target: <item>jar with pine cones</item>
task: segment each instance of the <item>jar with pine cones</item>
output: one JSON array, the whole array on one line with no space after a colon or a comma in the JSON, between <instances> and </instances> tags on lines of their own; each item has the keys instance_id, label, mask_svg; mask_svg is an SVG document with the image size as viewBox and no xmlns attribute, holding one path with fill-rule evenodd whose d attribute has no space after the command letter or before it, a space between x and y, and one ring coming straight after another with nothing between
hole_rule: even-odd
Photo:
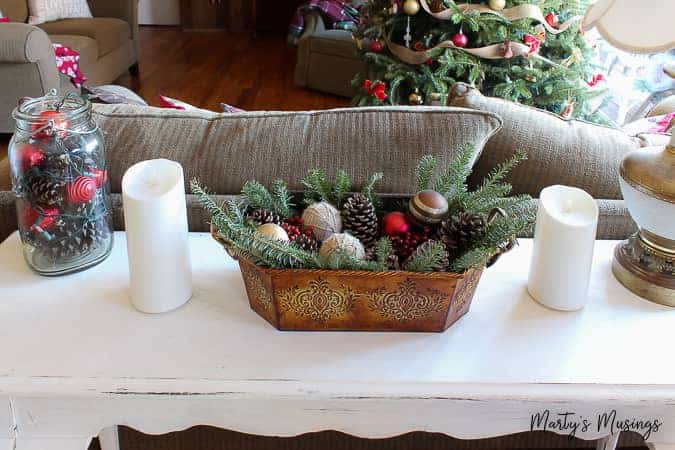
<instances>
[{"instance_id":1,"label":"jar with pine cones","mask_svg":"<svg viewBox=\"0 0 675 450\"><path fill-rule=\"evenodd\" d=\"M91 117L91 102L75 94L62 96L53 91L44 97L22 99L12 114L16 122L15 133L10 143L9 153L13 187L16 200L19 230L25 259L32 270L44 276L57 276L85 269L103 261L111 251L113 239L112 216L103 134Z\"/></svg>"}]
</instances>

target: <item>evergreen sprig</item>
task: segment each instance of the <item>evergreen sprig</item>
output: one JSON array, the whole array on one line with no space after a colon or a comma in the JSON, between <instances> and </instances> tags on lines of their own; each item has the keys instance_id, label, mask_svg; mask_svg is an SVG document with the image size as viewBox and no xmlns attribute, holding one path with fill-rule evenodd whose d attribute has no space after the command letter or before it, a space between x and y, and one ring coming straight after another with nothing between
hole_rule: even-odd
<instances>
[{"instance_id":1,"label":"evergreen sprig","mask_svg":"<svg viewBox=\"0 0 675 450\"><path fill-rule=\"evenodd\" d=\"M242 189L242 194L250 206L257 209L265 209L279 215L284 219L288 219L292 215L293 207L292 199L286 183L280 179L273 182L271 193L267 188L257 181L250 181L246 182Z\"/></svg>"},{"instance_id":2,"label":"evergreen sprig","mask_svg":"<svg viewBox=\"0 0 675 450\"><path fill-rule=\"evenodd\" d=\"M316 202L325 201L339 207L346 198L351 190L352 183L347 173L343 170L337 170L334 183L330 181L324 170L314 169L309 171L307 175L301 182L304 188L305 204L311 204Z\"/></svg>"},{"instance_id":3,"label":"evergreen sprig","mask_svg":"<svg viewBox=\"0 0 675 450\"><path fill-rule=\"evenodd\" d=\"M376 251L376 255L377 271L388 271L388 263L389 259L393 252L393 245L390 239L386 238L382 238L377 242Z\"/></svg>"},{"instance_id":4,"label":"evergreen sprig","mask_svg":"<svg viewBox=\"0 0 675 450\"><path fill-rule=\"evenodd\" d=\"M364 185L361 192L374 206L377 210L379 208L381 203L379 198L376 194L375 188L376 184L380 182L384 177L384 173L378 172L371 176L370 180Z\"/></svg>"},{"instance_id":5,"label":"evergreen sprig","mask_svg":"<svg viewBox=\"0 0 675 450\"><path fill-rule=\"evenodd\" d=\"M448 258L449 255L443 243L436 241L429 241L423 245L405 265L404 269L411 272L433 272L444 268L444 263Z\"/></svg>"}]
</instances>

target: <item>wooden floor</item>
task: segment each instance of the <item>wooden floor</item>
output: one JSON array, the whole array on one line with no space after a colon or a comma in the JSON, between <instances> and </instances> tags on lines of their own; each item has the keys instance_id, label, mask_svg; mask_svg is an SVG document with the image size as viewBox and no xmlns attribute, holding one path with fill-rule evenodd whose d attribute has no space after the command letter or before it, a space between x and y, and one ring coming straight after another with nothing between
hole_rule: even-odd
<instances>
[{"instance_id":1,"label":"wooden floor","mask_svg":"<svg viewBox=\"0 0 675 450\"><path fill-rule=\"evenodd\" d=\"M199 107L219 111L221 102L249 110L303 110L326 109L347 106L350 99L321 93L298 87L292 83L296 59L296 50L287 46L284 34L262 34L256 37L246 33L235 34L223 31L183 32L177 27L141 27L140 75L136 77L127 74L114 82L134 90L151 105L159 106L159 94L179 99ZM6 148L10 137L0 135L0 161L6 157Z\"/></svg>"}]
</instances>

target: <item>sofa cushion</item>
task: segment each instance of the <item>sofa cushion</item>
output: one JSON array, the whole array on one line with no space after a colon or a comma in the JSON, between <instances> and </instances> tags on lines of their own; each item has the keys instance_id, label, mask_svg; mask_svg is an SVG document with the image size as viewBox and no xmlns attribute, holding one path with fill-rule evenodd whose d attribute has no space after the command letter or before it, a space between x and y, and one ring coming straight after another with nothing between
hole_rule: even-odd
<instances>
[{"instance_id":1,"label":"sofa cushion","mask_svg":"<svg viewBox=\"0 0 675 450\"><path fill-rule=\"evenodd\" d=\"M596 198L609 199L622 199L619 184L619 166L624 156L629 152L640 147L640 140L629 136L619 130L573 120L566 120L552 113L500 99L485 97L477 90L459 82L453 87L449 101L452 106L465 107L498 114L504 122L503 129L489 142L475 168L473 182L477 183L498 163L510 157L521 148L527 151L529 159L512 172L509 180L514 188L514 193L526 193L537 197L542 189L553 184L563 184L582 188Z\"/></svg>"},{"instance_id":2,"label":"sofa cushion","mask_svg":"<svg viewBox=\"0 0 675 450\"><path fill-rule=\"evenodd\" d=\"M80 53L80 67L84 74L87 75L87 69L93 67L96 63L98 59L98 47L96 41L93 39L85 36L71 35L50 35L52 42L72 48Z\"/></svg>"},{"instance_id":3,"label":"sofa cushion","mask_svg":"<svg viewBox=\"0 0 675 450\"><path fill-rule=\"evenodd\" d=\"M330 55L341 56L346 58L357 59L357 50L352 37L351 33L343 30L324 30L316 33L310 37L310 51Z\"/></svg>"},{"instance_id":4,"label":"sofa cushion","mask_svg":"<svg viewBox=\"0 0 675 450\"><path fill-rule=\"evenodd\" d=\"M38 25L50 35L72 35L85 36L95 40L98 47L98 56L103 56L120 47L131 38L131 30L129 24L122 20L114 18L93 18L89 19L67 19Z\"/></svg>"},{"instance_id":5,"label":"sofa cushion","mask_svg":"<svg viewBox=\"0 0 675 450\"><path fill-rule=\"evenodd\" d=\"M26 0L0 0L0 10L4 16L10 18L12 21L25 23L28 18L28 9Z\"/></svg>"},{"instance_id":6,"label":"sofa cushion","mask_svg":"<svg viewBox=\"0 0 675 450\"><path fill-rule=\"evenodd\" d=\"M171 110L127 105L94 105L94 118L105 133L112 191L120 192L122 175L134 162L161 157L181 162L185 170L187 180L196 176L213 191L220 194L237 194L247 180L255 179L267 185L279 178L289 180L292 189L302 189L299 180L312 168L324 169L330 174L344 167L357 185L366 181L373 172L383 171L386 180L378 186L378 191L390 193L413 193L415 189L415 166L420 157L426 154L434 154L442 167L450 161L460 147L466 144L475 144L476 158L483 146L502 124L495 114L456 108L420 108L398 107L345 109L309 112L262 112L227 114Z\"/></svg>"}]
</instances>

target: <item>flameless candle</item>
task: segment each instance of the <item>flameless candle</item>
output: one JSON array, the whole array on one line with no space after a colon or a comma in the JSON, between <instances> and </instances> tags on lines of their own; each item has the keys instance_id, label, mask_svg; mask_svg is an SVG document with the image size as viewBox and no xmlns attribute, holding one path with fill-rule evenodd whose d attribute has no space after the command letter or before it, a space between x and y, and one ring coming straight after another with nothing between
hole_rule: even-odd
<instances>
[{"instance_id":1,"label":"flameless candle","mask_svg":"<svg viewBox=\"0 0 675 450\"><path fill-rule=\"evenodd\" d=\"M122 181L123 201L127 239L127 246L130 274L130 296L133 304L138 310L148 313L160 313L176 309L188 301L192 295L192 273L188 242L188 225L183 170L180 164L169 160L160 159L141 162L131 167L125 174Z\"/></svg>"},{"instance_id":2,"label":"flameless candle","mask_svg":"<svg viewBox=\"0 0 675 450\"><path fill-rule=\"evenodd\" d=\"M546 188L541 192L535 232L533 255L529 275L528 289L531 296L540 303L553 309L568 311L581 309L585 305L588 291L599 213L595 200L586 192L577 188L556 185Z\"/></svg>"}]
</instances>

